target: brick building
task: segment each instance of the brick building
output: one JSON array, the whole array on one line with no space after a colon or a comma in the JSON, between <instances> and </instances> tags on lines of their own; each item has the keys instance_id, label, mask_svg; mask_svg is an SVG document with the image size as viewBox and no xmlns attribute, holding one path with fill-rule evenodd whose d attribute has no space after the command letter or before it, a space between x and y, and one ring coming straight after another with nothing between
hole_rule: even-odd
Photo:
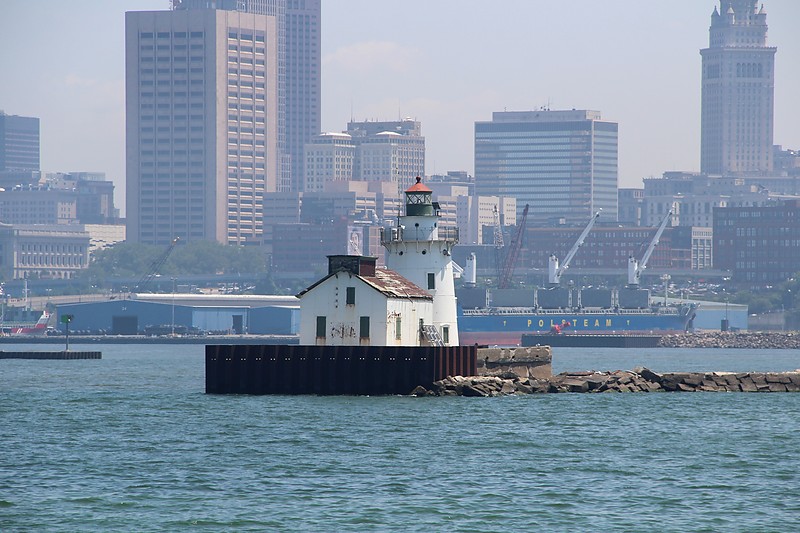
<instances>
[{"instance_id":1,"label":"brick building","mask_svg":"<svg viewBox=\"0 0 800 533\"><path fill-rule=\"evenodd\" d=\"M800 200L790 200L774 206L736 207L717 208L714 212L714 268L731 270L734 281L761 285L785 281L800 271Z\"/></svg>"}]
</instances>

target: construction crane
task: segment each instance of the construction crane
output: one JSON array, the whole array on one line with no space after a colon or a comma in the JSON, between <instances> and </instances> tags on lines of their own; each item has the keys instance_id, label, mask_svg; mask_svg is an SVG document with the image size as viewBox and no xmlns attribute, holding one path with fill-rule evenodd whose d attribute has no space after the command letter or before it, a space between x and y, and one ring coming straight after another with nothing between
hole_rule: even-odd
<instances>
[{"instance_id":1,"label":"construction crane","mask_svg":"<svg viewBox=\"0 0 800 533\"><path fill-rule=\"evenodd\" d=\"M493 211L494 240L495 254L495 264L497 271L498 281L502 276L504 245L504 241L502 227L499 214L498 206L495 204Z\"/></svg>"},{"instance_id":2,"label":"construction crane","mask_svg":"<svg viewBox=\"0 0 800 533\"><path fill-rule=\"evenodd\" d=\"M548 272L549 278L549 284L553 286L560 284L561 277L568 268L571 261L576 254L578 250L583 244L588 234L603 210L599 209L590 219L588 223L576 242L565 257L563 263L559 264L559 260L554 253L549 256Z\"/></svg>"},{"instance_id":3,"label":"construction crane","mask_svg":"<svg viewBox=\"0 0 800 533\"><path fill-rule=\"evenodd\" d=\"M143 292L156 276L179 241L179 237L175 237L166 250L152 262L146 274L142 277L134 288L133 292Z\"/></svg>"},{"instance_id":4,"label":"construction crane","mask_svg":"<svg viewBox=\"0 0 800 533\"><path fill-rule=\"evenodd\" d=\"M520 223L518 224L516 232L504 261L501 276L499 282L499 288L504 289L509 288L513 275L520 249L521 249L523 234L529 210L529 205L525 205Z\"/></svg>"},{"instance_id":5,"label":"construction crane","mask_svg":"<svg viewBox=\"0 0 800 533\"><path fill-rule=\"evenodd\" d=\"M664 217L659 226L654 236L650 242L641 260L637 260L631 255L628 262L628 287L639 287L640 278L642 273L646 268L646 266L667 224L674 213L675 207L673 206Z\"/></svg>"}]
</instances>

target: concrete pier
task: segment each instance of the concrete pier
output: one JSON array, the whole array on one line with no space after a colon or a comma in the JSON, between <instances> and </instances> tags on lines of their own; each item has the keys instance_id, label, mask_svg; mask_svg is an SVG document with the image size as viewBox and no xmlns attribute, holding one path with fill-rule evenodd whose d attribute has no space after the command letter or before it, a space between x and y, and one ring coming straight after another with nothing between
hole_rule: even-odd
<instances>
[{"instance_id":1,"label":"concrete pier","mask_svg":"<svg viewBox=\"0 0 800 533\"><path fill-rule=\"evenodd\" d=\"M98 351L0 351L0 359L19 359L42 360L66 360L89 359L102 359L102 353Z\"/></svg>"},{"instance_id":2,"label":"concrete pier","mask_svg":"<svg viewBox=\"0 0 800 533\"><path fill-rule=\"evenodd\" d=\"M521 378L545 379L552 376L552 352L550 346L535 346L523 348L479 348L477 353L478 361L478 375L494 375L510 372Z\"/></svg>"}]
</instances>

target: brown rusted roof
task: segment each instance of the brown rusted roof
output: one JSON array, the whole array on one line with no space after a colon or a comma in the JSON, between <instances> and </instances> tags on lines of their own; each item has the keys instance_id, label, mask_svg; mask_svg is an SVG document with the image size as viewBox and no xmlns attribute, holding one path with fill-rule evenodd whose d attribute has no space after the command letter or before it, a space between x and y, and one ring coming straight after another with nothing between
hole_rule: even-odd
<instances>
[{"instance_id":1,"label":"brown rusted roof","mask_svg":"<svg viewBox=\"0 0 800 533\"><path fill-rule=\"evenodd\" d=\"M403 298L409 298L432 299L432 295L398 273L389 269L383 268L377 268L375 277L358 276L367 283L388 296Z\"/></svg>"},{"instance_id":2,"label":"brown rusted roof","mask_svg":"<svg viewBox=\"0 0 800 533\"><path fill-rule=\"evenodd\" d=\"M426 299L432 300L433 296L427 291L421 288L395 271L390 270L386 268L377 268L375 272L375 276L364 276L353 274L347 271L342 270L328 275L319 280L299 293L296 297L300 298L320 284L329 278L340 273L345 273L362 280L367 284L388 297L401 298Z\"/></svg>"}]
</instances>

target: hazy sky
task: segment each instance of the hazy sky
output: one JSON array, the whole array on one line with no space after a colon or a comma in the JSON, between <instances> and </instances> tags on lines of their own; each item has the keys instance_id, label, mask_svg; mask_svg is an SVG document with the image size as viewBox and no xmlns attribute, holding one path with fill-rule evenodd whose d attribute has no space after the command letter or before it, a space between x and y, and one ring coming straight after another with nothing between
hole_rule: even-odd
<instances>
[{"instance_id":1,"label":"hazy sky","mask_svg":"<svg viewBox=\"0 0 800 533\"><path fill-rule=\"evenodd\" d=\"M455 0L323 0L323 131L342 131L350 118L391 120L406 115L421 120L427 146L427 171L472 170L474 121L490 120L492 111L535 109L546 105L553 109L594 109L620 124L620 187L640 186L643 177L660 175L665 170L699 170L700 88L700 48L707 46L710 15L718 0L507 0L495 1ZM8 113L41 117L42 166L44 171L105 171L117 184L117 204L124 209L124 11L168 8L169 0L0 0L0 108ZM775 143L800 149L800 0L764 0L770 29L769 44L776 47Z\"/></svg>"}]
</instances>

